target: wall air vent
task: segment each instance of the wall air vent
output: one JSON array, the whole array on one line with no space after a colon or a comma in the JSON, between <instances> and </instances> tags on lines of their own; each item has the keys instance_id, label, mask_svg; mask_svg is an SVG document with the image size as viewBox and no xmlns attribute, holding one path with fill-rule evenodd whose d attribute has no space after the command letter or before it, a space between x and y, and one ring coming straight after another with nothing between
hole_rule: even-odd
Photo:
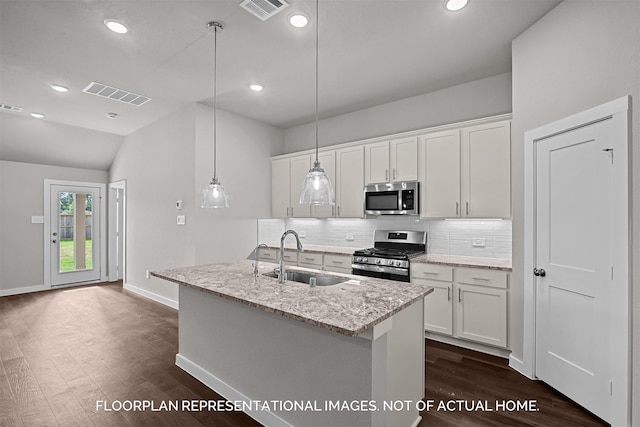
<instances>
[{"instance_id":1,"label":"wall air vent","mask_svg":"<svg viewBox=\"0 0 640 427\"><path fill-rule=\"evenodd\" d=\"M243 0L240 4L240 6L261 20L265 21L290 5L283 0Z\"/></svg>"},{"instance_id":2,"label":"wall air vent","mask_svg":"<svg viewBox=\"0 0 640 427\"><path fill-rule=\"evenodd\" d=\"M150 101L151 98L103 84L95 82L91 82L88 86L83 89L83 92L122 102L136 106L140 106Z\"/></svg>"},{"instance_id":3,"label":"wall air vent","mask_svg":"<svg viewBox=\"0 0 640 427\"><path fill-rule=\"evenodd\" d=\"M23 112L23 108L21 107L5 104L0 104L0 111Z\"/></svg>"}]
</instances>

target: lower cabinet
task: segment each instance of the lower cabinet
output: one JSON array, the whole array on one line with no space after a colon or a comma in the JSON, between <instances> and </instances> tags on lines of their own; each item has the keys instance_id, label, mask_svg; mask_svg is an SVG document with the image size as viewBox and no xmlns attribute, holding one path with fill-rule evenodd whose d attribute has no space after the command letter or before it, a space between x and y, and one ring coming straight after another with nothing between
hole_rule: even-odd
<instances>
[{"instance_id":1,"label":"lower cabinet","mask_svg":"<svg viewBox=\"0 0 640 427\"><path fill-rule=\"evenodd\" d=\"M477 342L507 349L507 294L509 273L502 271L474 268L457 268L439 265L425 264L412 264L411 280L433 286L435 291L425 298L425 330L458 338Z\"/></svg>"},{"instance_id":2,"label":"lower cabinet","mask_svg":"<svg viewBox=\"0 0 640 427\"><path fill-rule=\"evenodd\" d=\"M334 272L348 274L352 274L351 262L352 264L352 255L325 254L323 266L324 270Z\"/></svg>"}]
</instances>

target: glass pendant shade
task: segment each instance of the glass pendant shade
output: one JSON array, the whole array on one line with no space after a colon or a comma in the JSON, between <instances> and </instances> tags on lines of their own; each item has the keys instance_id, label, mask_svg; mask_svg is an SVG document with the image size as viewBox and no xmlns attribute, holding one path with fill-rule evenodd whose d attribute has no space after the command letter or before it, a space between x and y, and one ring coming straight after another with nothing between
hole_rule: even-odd
<instances>
[{"instance_id":1,"label":"glass pendant shade","mask_svg":"<svg viewBox=\"0 0 640 427\"><path fill-rule=\"evenodd\" d=\"M330 180L321 167L319 161L316 161L306 176L303 185L302 192L300 196L299 203L303 204L324 205L334 205L335 203L334 192Z\"/></svg>"},{"instance_id":2,"label":"glass pendant shade","mask_svg":"<svg viewBox=\"0 0 640 427\"><path fill-rule=\"evenodd\" d=\"M229 207L226 195L223 187L220 183L217 178L214 177L208 186L203 189L203 197L201 207L204 208L225 208Z\"/></svg>"}]
</instances>

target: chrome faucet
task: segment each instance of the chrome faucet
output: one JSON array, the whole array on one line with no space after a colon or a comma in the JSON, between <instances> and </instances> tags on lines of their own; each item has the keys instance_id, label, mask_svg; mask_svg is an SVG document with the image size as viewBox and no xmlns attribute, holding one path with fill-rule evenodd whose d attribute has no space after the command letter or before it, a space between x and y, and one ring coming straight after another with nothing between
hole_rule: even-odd
<instances>
[{"instance_id":1,"label":"chrome faucet","mask_svg":"<svg viewBox=\"0 0 640 427\"><path fill-rule=\"evenodd\" d=\"M262 248L267 248L269 247L265 244L258 244L255 249L255 260L253 266L253 273L254 277L257 277L259 273L258 270L258 265L259 249Z\"/></svg>"},{"instance_id":2,"label":"chrome faucet","mask_svg":"<svg viewBox=\"0 0 640 427\"><path fill-rule=\"evenodd\" d=\"M285 239L288 234L292 234L296 238L297 246L297 253L304 251L298 235L294 230L288 230L283 233L281 238L280 245L280 262L278 274L278 282L283 284L286 280L286 273L284 267L284 243Z\"/></svg>"}]
</instances>

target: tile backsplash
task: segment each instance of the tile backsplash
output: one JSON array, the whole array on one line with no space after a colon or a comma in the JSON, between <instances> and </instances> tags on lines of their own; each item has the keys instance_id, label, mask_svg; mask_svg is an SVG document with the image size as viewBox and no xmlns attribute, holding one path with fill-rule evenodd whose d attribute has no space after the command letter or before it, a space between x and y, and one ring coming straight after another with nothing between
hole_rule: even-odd
<instances>
[{"instance_id":1,"label":"tile backsplash","mask_svg":"<svg viewBox=\"0 0 640 427\"><path fill-rule=\"evenodd\" d=\"M427 230L427 253L507 259L511 259L512 237L512 220L428 220L400 216L398 217L381 217L368 219L258 219L258 243L279 244L280 238L285 229L294 229L301 237L302 244L352 247L356 249L373 247L373 234L376 229L397 230Z\"/></svg>"}]
</instances>

